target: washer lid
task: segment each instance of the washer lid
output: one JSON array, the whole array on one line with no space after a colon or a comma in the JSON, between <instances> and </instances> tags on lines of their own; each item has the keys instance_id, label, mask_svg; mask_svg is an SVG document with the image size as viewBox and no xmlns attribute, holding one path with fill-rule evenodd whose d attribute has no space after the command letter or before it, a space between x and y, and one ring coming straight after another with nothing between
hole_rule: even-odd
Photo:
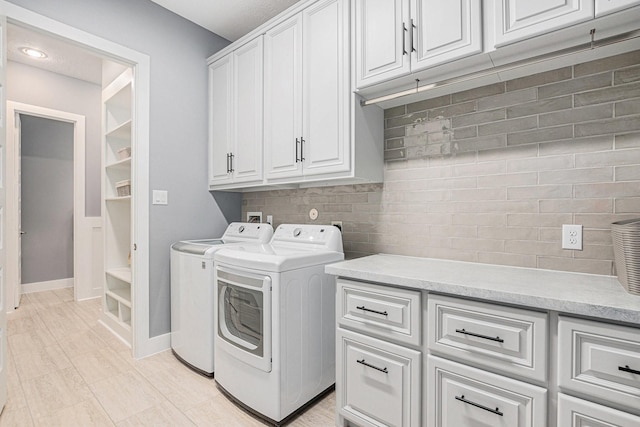
<instances>
[{"instance_id":1,"label":"washer lid","mask_svg":"<svg viewBox=\"0 0 640 427\"><path fill-rule=\"evenodd\" d=\"M172 245L171 249L176 251L198 255L210 255L218 249L222 245L244 242L266 243L270 240L273 234L273 227L269 224L243 223L231 223L226 229L224 234L221 238L194 240L189 240L177 242Z\"/></svg>"},{"instance_id":2,"label":"washer lid","mask_svg":"<svg viewBox=\"0 0 640 427\"><path fill-rule=\"evenodd\" d=\"M273 244L237 244L223 247L215 253L214 260L219 263L238 267L271 272L281 272L340 261L344 259L343 252L329 251L323 248L304 248Z\"/></svg>"}]
</instances>

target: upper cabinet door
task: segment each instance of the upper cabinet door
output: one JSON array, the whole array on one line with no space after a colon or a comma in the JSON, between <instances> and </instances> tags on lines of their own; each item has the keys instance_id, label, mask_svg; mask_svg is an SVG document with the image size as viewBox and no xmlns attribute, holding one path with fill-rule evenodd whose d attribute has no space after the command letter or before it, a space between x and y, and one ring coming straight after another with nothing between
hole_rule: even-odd
<instances>
[{"instance_id":1,"label":"upper cabinet door","mask_svg":"<svg viewBox=\"0 0 640 427\"><path fill-rule=\"evenodd\" d=\"M215 185L229 183L233 180L229 170L229 161L228 156L231 149L233 98L233 56L229 54L209 66L209 181L209 185Z\"/></svg>"},{"instance_id":2,"label":"upper cabinet door","mask_svg":"<svg viewBox=\"0 0 640 427\"><path fill-rule=\"evenodd\" d=\"M302 24L302 17L298 14L269 31L265 35L265 83L264 116L265 174L267 179L277 179L298 176L302 175L302 163L300 156L302 133Z\"/></svg>"},{"instance_id":3,"label":"upper cabinet door","mask_svg":"<svg viewBox=\"0 0 640 427\"><path fill-rule=\"evenodd\" d=\"M411 69L415 71L448 62L482 52L482 17L481 2L477 0L412 0L412 60Z\"/></svg>"},{"instance_id":4,"label":"upper cabinet door","mask_svg":"<svg viewBox=\"0 0 640 427\"><path fill-rule=\"evenodd\" d=\"M231 168L234 182L241 182L262 180L263 142L263 38L261 36L235 50L232 54L234 66L234 95L233 134L232 139L235 143L232 151Z\"/></svg>"},{"instance_id":5,"label":"upper cabinet door","mask_svg":"<svg viewBox=\"0 0 640 427\"><path fill-rule=\"evenodd\" d=\"M410 73L409 46L410 41L409 36L410 25L409 10L409 0L354 0L355 50L356 86L362 87Z\"/></svg>"},{"instance_id":6,"label":"upper cabinet door","mask_svg":"<svg viewBox=\"0 0 640 427\"><path fill-rule=\"evenodd\" d=\"M624 9L634 6L640 5L640 0L595 0L595 16L598 17Z\"/></svg>"},{"instance_id":7,"label":"upper cabinet door","mask_svg":"<svg viewBox=\"0 0 640 427\"><path fill-rule=\"evenodd\" d=\"M303 11L303 136L302 151L304 175L327 174L350 170L349 117L349 103L350 95L348 75L349 54L348 45L348 0L324 0L311 6Z\"/></svg>"},{"instance_id":8,"label":"upper cabinet door","mask_svg":"<svg viewBox=\"0 0 640 427\"><path fill-rule=\"evenodd\" d=\"M495 34L496 46L500 46L528 38L592 19L594 15L594 0L496 0L495 19L496 30Z\"/></svg>"}]
</instances>

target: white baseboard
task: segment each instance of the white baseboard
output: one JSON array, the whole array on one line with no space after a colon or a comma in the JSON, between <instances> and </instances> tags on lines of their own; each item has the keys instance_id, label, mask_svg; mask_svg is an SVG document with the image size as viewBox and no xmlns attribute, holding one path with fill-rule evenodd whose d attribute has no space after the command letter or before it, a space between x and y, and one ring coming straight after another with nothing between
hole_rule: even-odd
<instances>
[{"instance_id":1,"label":"white baseboard","mask_svg":"<svg viewBox=\"0 0 640 427\"><path fill-rule=\"evenodd\" d=\"M74 288L74 278L67 278L63 279L49 281L39 282L30 283L21 285L21 294L24 294L51 290L67 288Z\"/></svg>"}]
</instances>

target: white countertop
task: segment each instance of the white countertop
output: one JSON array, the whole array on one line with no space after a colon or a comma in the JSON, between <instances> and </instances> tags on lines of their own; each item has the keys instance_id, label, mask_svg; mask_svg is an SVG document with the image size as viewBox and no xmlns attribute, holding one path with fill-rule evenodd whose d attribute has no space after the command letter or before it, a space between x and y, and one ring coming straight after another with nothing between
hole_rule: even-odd
<instances>
[{"instance_id":1,"label":"white countertop","mask_svg":"<svg viewBox=\"0 0 640 427\"><path fill-rule=\"evenodd\" d=\"M348 278L473 298L528 307L640 324L640 297L627 293L615 276L607 276L495 265L436 259L380 254L326 265L325 271L330 274Z\"/></svg>"}]
</instances>

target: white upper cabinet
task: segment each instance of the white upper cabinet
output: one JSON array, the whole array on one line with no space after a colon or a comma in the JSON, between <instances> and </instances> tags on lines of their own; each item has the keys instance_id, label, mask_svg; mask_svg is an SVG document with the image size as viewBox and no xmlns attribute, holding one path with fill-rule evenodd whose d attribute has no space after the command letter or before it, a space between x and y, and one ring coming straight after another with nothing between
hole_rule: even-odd
<instances>
[{"instance_id":1,"label":"white upper cabinet","mask_svg":"<svg viewBox=\"0 0 640 427\"><path fill-rule=\"evenodd\" d=\"M482 52L482 15L481 2L477 0L412 0L412 28L413 34L411 46L412 64L412 71L428 68L432 66Z\"/></svg>"},{"instance_id":2,"label":"white upper cabinet","mask_svg":"<svg viewBox=\"0 0 640 427\"><path fill-rule=\"evenodd\" d=\"M640 5L640 0L595 0L595 16L597 17L618 11L624 9L635 6Z\"/></svg>"},{"instance_id":3,"label":"white upper cabinet","mask_svg":"<svg viewBox=\"0 0 640 427\"><path fill-rule=\"evenodd\" d=\"M263 37L258 37L215 62L209 66L210 92L210 120L209 185L218 185L262 180L263 96Z\"/></svg>"},{"instance_id":4,"label":"white upper cabinet","mask_svg":"<svg viewBox=\"0 0 640 427\"><path fill-rule=\"evenodd\" d=\"M300 148L302 133L302 21L302 16L298 14L265 34L265 86L264 101L265 105L264 114L265 174L267 179L284 178L301 175L302 165L300 158Z\"/></svg>"},{"instance_id":5,"label":"white upper cabinet","mask_svg":"<svg viewBox=\"0 0 640 427\"><path fill-rule=\"evenodd\" d=\"M377 83L482 52L482 15L481 2L477 0L410 0L355 0L354 22L356 34L356 72L357 86L362 87Z\"/></svg>"},{"instance_id":6,"label":"white upper cabinet","mask_svg":"<svg viewBox=\"0 0 640 427\"><path fill-rule=\"evenodd\" d=\"M348 49L348 33L344 0L325 0L315 4L267 32L265 51L265 159L267 180L276 180L295 177L343 172L350 170L349 121Z\"/></svg>"},{"instance_id":7,"label":"white upper cabinet","mask_svg":"<svg viewBox=\"0 0 640 427\"><path fill-rule=\"evenodd\" d=\"M496 47L539 35L588 20L593 19L594 15L594 0L495 0L495 35Z\"/></svg>"},{"instance_id":8,"label":"white upper cabinet","mask_svg":"<svg viewBox=\"0 0 640 427\"><path fill-rule=\"evenodd\" d=\"M303 11L303 136L301 159L305 175L329 174L350 170L349 129L349 103L350 95L348 73L349 56L348 41L348 14L345 6L348 2L341 0L330 0L319 2Z\"/></svg>"},{"instance_id":9,"label":"white upper cabinet","mask_svg":"<svg viewBox=\"0 0 640 427\"><path fill-rule=\"evenodd\" d=\"M408 0L356 0L354 15L355 37L355 56L357 87L364 86L410 73L410 66L409 53L407 44L409 40L408 34L410 21Z\"/></svg>"}]
</instances>

